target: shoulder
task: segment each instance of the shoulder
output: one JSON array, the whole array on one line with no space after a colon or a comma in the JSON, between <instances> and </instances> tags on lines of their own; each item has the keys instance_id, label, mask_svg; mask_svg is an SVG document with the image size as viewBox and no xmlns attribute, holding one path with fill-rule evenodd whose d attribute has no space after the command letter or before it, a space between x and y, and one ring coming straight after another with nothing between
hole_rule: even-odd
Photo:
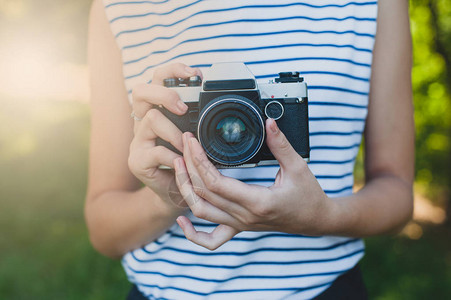
<instances>
[{"instance_id":1,"label":"shoulder","mask_svg":"<svg viewBox=\"0 0 451 300\"><path fill-rule=\"evenodd\" d=\"M91 17L99 17L105 14L105 9L104 4L102 0L94 0L91 5Z\"/></svg>"},{"instance_id":2,"label":"shoulder","mask_svg":"<svg viewBox=\"0 0 451 300\"><path fill-rule=\"evenodd\" d=\"M111 27L106 15L103 1L99 0L95 0L92 4L89 23L88 46L88 60L90 68L91 92L92 103L102 103L101 98L109 103L119 95L122 101L127 99L126 91L123 80L122 65L122 59L121 52L111 29ZM123 102L128 105L128 101Z\"/></svg>"},{"instance_id":3,"label":"shoulder","mask_svg":"<svg viewBox=\"0 0 451 300\"><path fill-rule=\"evenodd\" d=\"M105 10L104 2L101 0L94 0L91 6L89 21L88 48L88 54L90 66L94 63L99 63L108 59L112 62L113 61L119 63L121 62L119 49L110 26Z\"/></svg>"},{"instance_id":4,"label":"shoulder","mask_svg":"<svg viewBox=\"0 0 451 300\"><path fill-rule=\"evenodd\" d=\"M104 5L102 0L94 0L92 3L90 12L89 21L89 35L104 35L106 32L111 34L111 30L107 18Z\"/></svg>"}]
</instances>

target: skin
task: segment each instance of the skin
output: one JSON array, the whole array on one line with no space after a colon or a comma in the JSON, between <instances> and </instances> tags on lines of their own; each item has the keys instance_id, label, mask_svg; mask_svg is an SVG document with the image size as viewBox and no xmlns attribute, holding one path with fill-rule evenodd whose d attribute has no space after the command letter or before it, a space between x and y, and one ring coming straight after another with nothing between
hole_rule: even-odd
<instances>
[{"instance_id":1,"label":"skin","mask_svg":"<svg viewBox=\"0 0 451 300\"><path fill-rule=\"evenodd\" d=\"M99 252L111 257L118 257L131 250L151 242L177 220L188 239L209 249L215 249L243 230L276 231L312 235L339 235L361 237L397 232L411 218L413 207L412 185L414 170L414 130L410 72L411 68L411 44L408 14L408 0L380 0L379 5L377 35L374 49L369 108L365 132L365 163L366 185L354 195L337 198L328 198L302 158L296 154L272 119L266 122L267 143L281 167L274 184L270 188L247 184L221 175L206 157L202 148L192 134L181 132L153 107L160 104L176 114L184 113L176 93L162 86L162 79L170 77L187 77L201 74L199 70L187 68L182 64L167 65L156 70L152 84L138 86L133 89L133 107L129 107L123 81L120 54L111 32L100 1L95 1L91 13L89 48L92 96L92 123L89 184L85 213L92 243ZM187 204L195 216L221 224L212 233L198 232L184 215ZM183 153L183 157L154 144L157 136L168 141ZM135 121L129 118L132 109L142 121ZM175 181L174 171L158 169L161 164L175 169ZM167 189L176 190L180 191L169 197Z\"/></svg>"}]
</instances>

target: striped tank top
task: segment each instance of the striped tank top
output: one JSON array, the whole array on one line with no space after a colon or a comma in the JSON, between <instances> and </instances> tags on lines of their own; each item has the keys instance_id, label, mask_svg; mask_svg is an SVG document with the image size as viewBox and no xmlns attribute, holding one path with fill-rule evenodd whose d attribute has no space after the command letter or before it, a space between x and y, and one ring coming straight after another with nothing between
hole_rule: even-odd
<instances>
[{"instance_id":1,"label":"striped tank top","mask_svg":"<svg viewBox=\"0 0 451 300\"><path fill-rule=\"evenodd\" d=\"M122 54L124 79L130 98L133 87L139 83L150 82L155 68L169 63L180 62L203 70L218 62L244 62L259 81L267 81L283 71L299 71L309 85L309 122L311 153L309 167L329 197L345 196L352 193L354 165L366 120L373 46L376 30L377 2L366 0L277 0L237 0L233 1L163 0L139 1L103 0L108 20ZM326 236L316 237L275 232L242 232L213 252L187 241L179 225L175 224L154 242L126 254L121 261L129 278L148 299L311 299L329 287L337 277L353 267L364 255L364 241L354 238ZM277 166L220 170L224 174L252 184L271 185L278 170ZM210 231L217 225L188 214L197 230Z\"/></svg>"}]
</instances>

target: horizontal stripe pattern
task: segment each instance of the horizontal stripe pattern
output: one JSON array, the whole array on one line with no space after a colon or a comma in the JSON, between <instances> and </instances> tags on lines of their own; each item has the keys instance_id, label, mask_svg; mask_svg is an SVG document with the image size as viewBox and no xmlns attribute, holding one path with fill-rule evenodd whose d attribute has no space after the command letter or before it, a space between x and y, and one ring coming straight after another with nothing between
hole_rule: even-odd
<instances>
[{"instance_id":1,"label":"horizontal stripe pattern","mask_svg":"<svg viewBox=\"0 0 451 300\"><path fill-rule=\"evenodd\" d=\"M327 280L331 281L339 274L348 268L363 255L363 245L361 239L330 237L332 241L327 241L321 237L307 237L276 233L243 232L215 252L212 259L206 259L205 255L211 257L208 250L198 247L189 247L190 242L182 238L183 234L179 228L173 226L172 233L162 236L158 241L127 255L123 260L126 271L136 276L140 276L147 286L150 282L152 289L157 281L160 288L165 291L165 298L173 295L172 299L179 299L180 286L184 286L183 291L189 299L194 299L200 295L218 296L224 293L243 293L243 286L248 287L253 286L253 291L273 289L276 295L282 290L293 290L293 287L311 287L308 283L312 278L323 283ZM309 241L309 247L288 247L285 235L300 245L300 239L305 239ZM200 219L195 225L198 230L213 229L214 224L198 225L206 222ZM262 236L267 238L259 239L260 243L257 248L249 250L248 246L250 241ZM163 283L177 280L184 283L178 286ZM222 290L216 287L227 285L227 289ZM328 266L332 261L335 265L333 270ZM263 272L267 267L271 268L271 273ZM175 233L179 238L172 238ZM278 248L273 245L284 245ZM266 282L262 287L261 281Z\"/></svg>"},{"instance_id":2,"label":"horizontal stripe pattern","mask_svg":"<svg viewBox=\"0 0 451 300\"><path fill-rule=\"evenodd\" d=\"M309 124L311 153L309 168L326 194L332 198L352 194L354 180L353 173L355 159L359 150L367 112L373 46L376 29L377 1L360 0L252 1L248 0L230 1L167 0L131 1L103 0L110 25L122 54L124 78L130 101L133 88L138 84L151 82L155 69L169 63L181 62L205 71L215 62L241 61L247 64L259 83L274 79L281 71L299 71L309 86ZM259 299L310 299L322 292L341 274L355 265L363 255L364 245L360 239L327 236L321 237L289 234L278 232L242 232L218 249L212 252L187 241L179 226L175 224L155 241L124 256L122 262L129 279L150 299L229 299L233 297ZM279 166L261 166L256 168L222 169L221 173L250 184L272 186ZM197 230L210 231L218 225L189 215Z\"/></svg>"}]
</instances>

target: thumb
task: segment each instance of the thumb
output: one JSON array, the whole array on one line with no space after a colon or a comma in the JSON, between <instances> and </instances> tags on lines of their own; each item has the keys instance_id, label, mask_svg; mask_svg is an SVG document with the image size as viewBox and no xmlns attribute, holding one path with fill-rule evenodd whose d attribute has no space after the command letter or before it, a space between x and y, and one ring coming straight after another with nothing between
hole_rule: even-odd
<instances>
[{"instance_id":1,"label":"thumb","mask_svg":"<svg viewBox=\"0 0 451 300\"><path fill-rule=\"evenodd\" d=\"M292 169L293 166L297 165L297 160L302 160L300 156L294 149L286 137L280 130L277 125L276 121L273 119L266 119L266 128L267 138L266 142L270 150L279 163L282 169Z\"/></svg>"}]
</instances>

